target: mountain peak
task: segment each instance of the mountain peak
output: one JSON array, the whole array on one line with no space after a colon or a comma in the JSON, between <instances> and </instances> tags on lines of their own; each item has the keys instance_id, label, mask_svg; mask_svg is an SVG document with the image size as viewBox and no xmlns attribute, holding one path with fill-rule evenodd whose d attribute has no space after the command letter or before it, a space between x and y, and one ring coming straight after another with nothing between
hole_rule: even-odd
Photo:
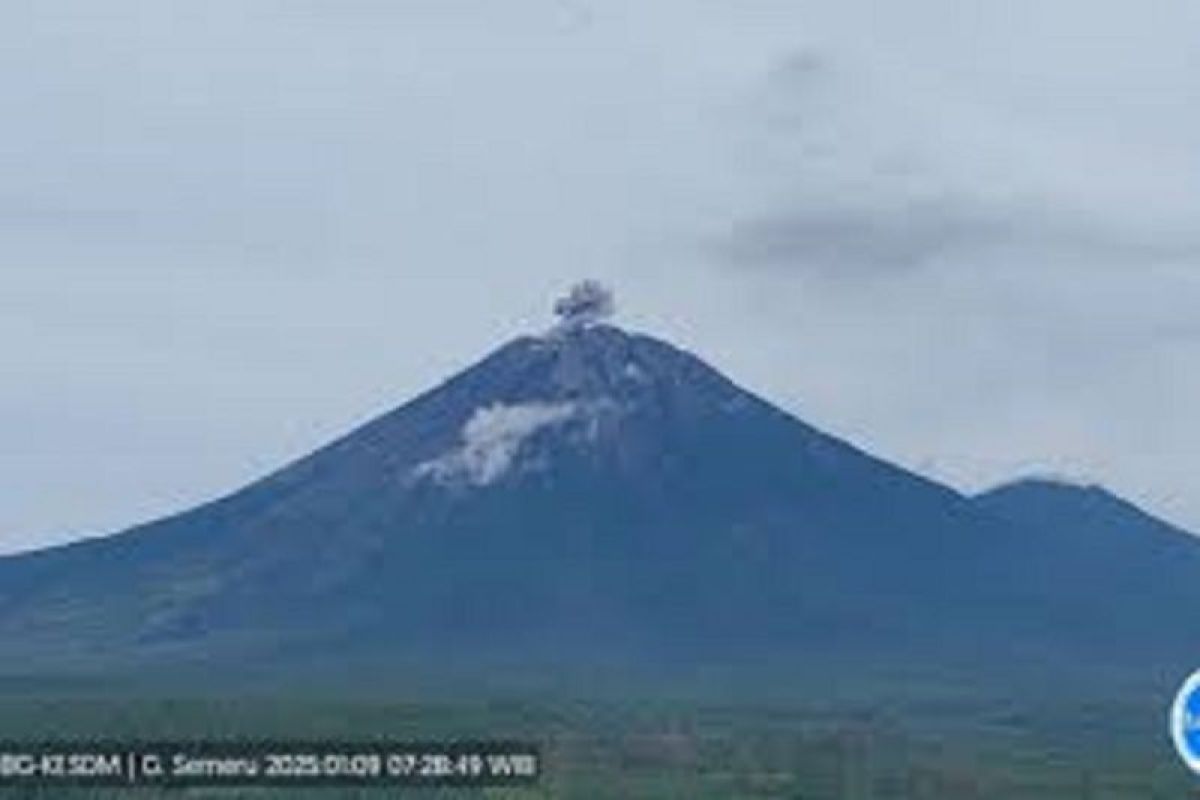
<instances>
[{"instance_id":1,"label":"mountain peak","mask_svg":"<svg viewBox=\"0 0 1200 800\"><path fill-rule=\"evenodd\" d=\"M597 300L598 308L590 308L579 298L588 293L580 289L562 323L544 337L524 337L511 342L464 374L470 386L459 405L457 432L442 450L413 467L412 477L453 485L488 485L509 474L545 469L565 452L599 454L619 450L625 462L632 448L659 451L666 445L659 440L664 432L688 430L728 414L746 411L759 403L698 358L667 343L603 323L595 312L608 301Z\"/></svg>"},{"instance_id":2,"label":"mountain peak","mask_svg":"<svg viewBox=\"0 0 1200 800\"><path fill-rule=\"evenodd\" d=\"M1028 526L1052 523L1061 527L1080 524L1093 529L1119 527L1125 530L1183 531L1096 482L1080 482L1060 478L1026 477L994 488L975 496L974 501L979 508Z\"/></svg>"},{"instance_id":3,"label":"mountain peak","mask_svg":"<svg viewBox=\"0 0 1200 800\"><path fill-rule=\"evenodd\" d=\"M698 357L664 341L609 325L611 292L585 282L555 304L561 321L551 333L514 339L448 380L304 458L217 502L109 539L0 563L0 651L10 663L88 658L140 664L195 656L233 671L263 654L284 664L348 647L367 660L440 669L451 658L481 666L494 657L535 675L539 660L586 665L626 652L633 666L729 664L763 660L808 670L814 653L842 665L920 659L1009 657L1015 640L1050 650L1078 631L1076 655L1108 641L1116 619L1126 639L1173 657L1177 622L1160 638L1159 612L1192 604L1200 560L1195 542L1141 515L1114 512L1083 489L1039 491L1032 481L969 502L955 491L861 452L743 390ZM1096 600L1126 598L1134 609L1119 620Z\"/></svg>"},{"instance_id":4,"label":"mountain peak","mask_svg":"<svg viewBox=\"0 0 1200 800\"><path fill-rule=\"evenodd\" d=\"M1043 494L1107 496L1116 497L1110 491L1097 482L1056 475L1027 475L992 487L980 493L978 497L982 498L1015 494L1028 495Z\"/></svg>"}]
</instances>

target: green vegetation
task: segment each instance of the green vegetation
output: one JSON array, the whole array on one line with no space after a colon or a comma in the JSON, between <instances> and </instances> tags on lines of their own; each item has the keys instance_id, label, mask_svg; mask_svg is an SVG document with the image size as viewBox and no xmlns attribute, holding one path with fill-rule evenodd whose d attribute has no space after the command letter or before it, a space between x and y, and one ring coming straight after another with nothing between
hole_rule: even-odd
<instances>
[{"instance_id":1,"label":"green vegetation","mask_svg":"<svg viewBox=\"0 0 1200 800\"><path fill-rule=\"evenodd\" d=\"M302 697L145 698L122 700L85 691L46 694L14 693L0 696L0 736L8 740L67 739L332 739L336 740L492 738L523 739L540 744L547 772L537 790L413 791L403 796L533 800L537 798L785 798L813 800L1044 800L1151 800L1195 796L1196 784L1177 763L1153 712L1081 704L1032 712L988 706L986 710L931 708L865 713L836 712L813 704L708 706L675 702L413 702ZM396 791L334 790L77 790L11 791L4 797L147 798L385 797Z\"/></svg>"}]
</instances>

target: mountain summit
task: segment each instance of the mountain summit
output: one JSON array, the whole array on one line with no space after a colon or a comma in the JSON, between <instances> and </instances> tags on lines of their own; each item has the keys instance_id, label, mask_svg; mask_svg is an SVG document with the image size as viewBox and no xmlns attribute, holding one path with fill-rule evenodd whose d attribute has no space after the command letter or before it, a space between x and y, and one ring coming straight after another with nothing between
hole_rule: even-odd
<instances>
[{"instance_id":1,"label":"mountain summit","mask_svg":"<svg viewBox=\"0 0 1200 800\"><path fill-rule=\"evenodd\" d=\"M837 674L858 670L917 672L1010 659L1035 670L1070 659L1117 631L1086 594L1103 571L1005 502L963 496L821 432L747 392L688 352L608 324L613 297L598 284L583 283L556 305L560 322L544 335L517 338L441 385L290 466L212 504L117 535L0 561L0 652L24 663L103 672L202 662L216 674L236 677L248 662L288 671L319 660L335 673L356 662L438 673L451 663L567 671L617 663L635 670L745 669L748 663ZM1157 609L1154 601L1121 618L1156 665L1191 652L1145 618ZM1184 533L1159 531L1182 556L1172 567L1152 553L1144 568L1175 570L1171 585L1200 586L1196 548ZM1126 569L1139 574L1138 545L1130 545Z\"/></svg>"}]
</instances>

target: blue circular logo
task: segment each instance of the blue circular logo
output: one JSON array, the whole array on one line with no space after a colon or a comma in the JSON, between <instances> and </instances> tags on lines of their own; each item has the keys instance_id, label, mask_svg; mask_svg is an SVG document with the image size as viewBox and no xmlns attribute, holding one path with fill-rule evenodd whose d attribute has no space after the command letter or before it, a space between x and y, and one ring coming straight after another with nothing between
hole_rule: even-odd
<instances>
[{"instance_id":1,"label":"blue circular logo","mask_svg":"<svg viewBox=\"0 0 1200 800\"><path fill-rule=\"evenodd\" d=\"M1170 722L1171 732L1174 745L1180 757L1192 772L1200 774L1200 670L1187 678L1177 694L1171 709Z\"/></svg>"}]
</instances>

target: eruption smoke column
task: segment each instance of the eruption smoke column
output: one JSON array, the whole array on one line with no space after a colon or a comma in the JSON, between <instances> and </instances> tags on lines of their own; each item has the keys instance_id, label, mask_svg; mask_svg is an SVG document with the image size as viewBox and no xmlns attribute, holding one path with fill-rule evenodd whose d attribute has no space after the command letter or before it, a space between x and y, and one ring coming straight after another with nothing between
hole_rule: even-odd
<instances>
[{"instance_id":1,"label":"eruption smoke column","mask_svg":"<svg viewBox=\"0 0 1200 800\"><path fill-rule=\"evenodd\" d=\"M554 312L560 319L558 327L565 330L572 330L596 324L611 316L615 311L613 292L597 281L585 280L573 286L567 294L556 301L554 305Z\"/></svg>"}]
</instances>

